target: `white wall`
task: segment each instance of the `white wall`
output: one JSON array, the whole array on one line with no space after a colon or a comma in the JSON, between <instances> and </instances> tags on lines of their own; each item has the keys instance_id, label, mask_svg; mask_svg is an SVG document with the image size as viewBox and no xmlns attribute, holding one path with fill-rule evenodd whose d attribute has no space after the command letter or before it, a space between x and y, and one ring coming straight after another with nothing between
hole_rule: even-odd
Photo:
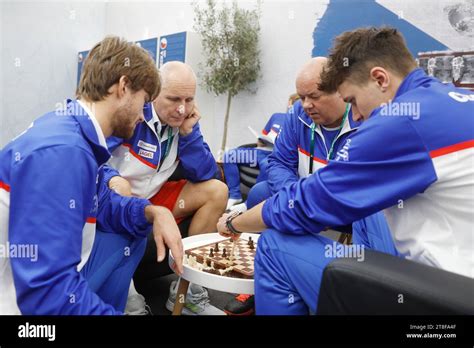
<instances>
[{"instance_id":1,"label":"white wall","mask_svg":"<svg viewBox=\"0 0 474 348\"><path fill-rule=\"evenodd\" d=\"M5 127L4 106L3 80L4 72L3 56L2 52L4 52L4 48L3 39L5 30L3 18L4 8L4 4L0 1L0 150L7 141L7 135L5 131L4 133Z\"/></svg>"},{"instance_id":2,"label":"white wall","mask_svg":"<svg viewBox=\"0 0 474 348\"><path fill-rule=\"evenodd\" d=\"M2 30L0 35L2 78L0 84L0 118L1 122L0 147L27 127L34 118L52 109L65 98L73 96L76 83L77 52L88 49L107 34L119 35L133 41L183 31L192 31L194 15L190 1L126 2L10 2L2 3L1 19ZM248 124L259 131L272 113L284 110L288 95L294 92L294 77L298 66L310 57L312 46L312 33L317 16L315 12L323 13L327 1L320 1L315 4L311 1L267 1L263 3L261 25L262 77L256 84L257 94L242 92L232 102L228 147L255 141L247 128ZM197 98L203 117L201 125L204 134L213 152L217 153L222 138L226 96L215 97L199 88ZM239 2L239 6L254 8L255 1ZM198 63L193 60L193 67L198 70ZM15 66L15 62L19 62L20 66Z\"/></svg>"},{"instance_id":3,"label":"white wall","mask_svg":"<svg viewBox=\"0 0 474 348\"><path fill-rule=\"evenodd\" d=\"M245 91L236 96L232 102L231 115L229 127L227 146L231 147L245 143L256 141L247 129L248 124L256 130L260 131L273 113L286 111L288 96L296 91L294 81L297 72L302 64L311 57L311 53L313 46L312 34L317 20L325 11L327 1L265 1L262 7L261 30L261 79L256 83L257 91L255 95ZM218 126L215 134L218 140L217 150L220 145L226 100L224 96L216 100L215 115Z\"/></svg>"},{"instance_id":4,"label":"white wall","mask_svg":"<svg viewBox=\"0 0 474 348\"><path fill-rule=\"evenodd\" d=\"M311 57L312 43L312 34L317 18L324 13L328 1L311 1L307 0L291 1L275 1L267 0L263 2L261 24L261 42L262 78L256 83L257 93L242 92L232 100L227 146L231 147L256 141L247 128L250 124L257 132L261 130L272 113L284 111L288 96L295 91L294 78L297 70L302 63ZM120 35L132 40L144 39L184 31L192 31L194 15L190 1L181 1L175 2L162 1L152 2L109 3L107 8L106 25L106 33ZM203 116L201 123L204 135L215 155L220 147L223 130L226 96L215 97L206 93L201 87L196 98ZM255 7L255 1L239 1L239 6L250 9ZM192 64L194 69L198 72L198 64Z\"/></svg>"},{"instance_id":5,"label":"white wall","mask_svg":"<svg viewBox=\"0 0 474 348\"><path fill-rule=\"evenodd\" d=\"M108 34L118 35L133 41L151 38L183 31L192 31L194 14L191 5L190 1L175 1L143 2L135 1L123 3L123 2L108 3L106 18L106 25L105 32ZM214 116L214 97L206 93L202 88L198 88L196 96L196 100L203 117L201 123L201 129L214 154L216 154L218 141L215 134L215 130L218 126ZM196 72L198 72L198 65L201 59L200 53L191 55L193 61L189 62ZM191 46L200 51L200 41L198 35L188 35L188 39L194 39Z\"/></svg>"},{"instance_id":6,"label":"white wall","mask_svg":"<svg viewBox=\"0 0 474 348\"><path fill-rule=\"evenodd\" d=\"M119 35L131 40L139 40L182 31L192 31L194 16L190 1L138 1L116 2L112 1L72 2L59 1L51 2L4 2L0 0L0 147L27 127L34 118L52 109L65 98L73 96L76 84L77 52L89 49L107 34ZM262 77L256 84L257 93L241 92L232 102L227 145L231 147L254 141L253 137L247 129L248 125L259 131L272 113L284 111L288 95L295 91L294 80L298 68L310 57L313 46L312 34L317 22L325 13L329 0L262 0L261 41ZM395 13L403 12L404 18L454 50L473 48L472 38L460 35L447 23L446 9L449 4L458 2L467 4L469 0L425 0L414 2L410 0L378 0L377 2ZM201 88L196 95L203 117L201 124L205 138L216 155L222 136L226 96L215 97L208 94ZM239 7L254 8L255 0L238 1ZM197 62L193 60L192 65L198 71Z\"/></svg>"},{"instance_id":7,"label":"white wall","mask_svg":"<svg viewBox=\"0 0 474 348\"><path fill-rule=\"evenodd\" d=\"M0 118L1 122L0 133L0 148L22 131L39 115L55 109L55 104L74 96L76 84L77 52L85 48L89 48L104 36L106 4L97 2L82 3L74 2L9 2L2 3L0 15L1 29L0 35L1 39L0 62L1 71L0 88Z\"/></svg>"}]
</instances>

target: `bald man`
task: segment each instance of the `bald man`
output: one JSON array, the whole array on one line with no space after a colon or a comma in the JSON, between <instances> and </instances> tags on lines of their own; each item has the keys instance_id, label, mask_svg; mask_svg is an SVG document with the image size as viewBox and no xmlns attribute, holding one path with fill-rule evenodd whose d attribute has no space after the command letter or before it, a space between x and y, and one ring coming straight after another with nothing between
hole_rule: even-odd
<instances>
[{"instance_id":1,"label":"bald man","mask_svg":"<svg viewBox=\"0 0 474 348\"><path fill-rule=\"evenodd\" d=\"M361 123L353 120L350 105L345 103L338 93L324 93L318 89L321 73L328 60L324 57L315 57L305 63L297 73L296 81L296 89L301 101L296 102L287 117L280 133L273 152L269 157L267 170L268 180L255 185L248 196L259 197L249 204L249 209L294 183L317 172L328 164L342 148L347 138L355 133ZM395 253L395 249L389 233L388 226L382 213L378 213L346 226L327 226L335 230L343 232L352 232L354 244L383 250L389 253ZM241 296L235 298L225 306L224 310L229 314L251 313L254 303L254 298Z\"/></svg>"},{"instance_id":2,"label":"bald man","mask_svg":"<svg viewBox=\"0 0 474 348\"><path fill-rule=\"evenodd\" d=\"M341 150L347 138L352 135L362 123L353 120L350 104L346 104L338 93L326 93L319 90L318 86L321 81L320 75L327 63L327 57L315 57L304 64L296 76L296 89L302 103L295 105L293 117L288 119L290 124L287 131L282 133L276 149L269 159L269 183L271 194L275 194L284 187L312 174L325 167L329 161L334 160L336 153ZM366 245L377 246L379 250L385 250L390 253L395 253L395 249L389 233L389 228L382 213L378 213L363 219L352 223L353 243ZM347 232L349 226L332 226L337 230Z\"/></svg>"},{"instance_id":3,"label":"bald man","mask_svg":"<svg viewBox=\"0 0 474 348\"><path fill-rule=\"evenodd\" d=\"M326 57L315 57L305 63L297 73L295 84L300 100L290 109L273 154L269 156L267 170L268 180L257 184L250 190L248 206L249 209L271 196L288 184L296 181L300 178L308 176L326 165L328 159L333 158L335 151L345 138L355 131L360 124L352 120L350 108L337 93L331 94L322 93L317 88L322 70L327 61ZM287 124L289 129L284 129Z\"/></svg>"},{"instance_id":4,"label":"bald man","mask_svg":"<svg viewBox=\"0 0 474 348\"><path fill-rule=\"evenodd\" d=\"M200 131L199 122L201 116L195 101L196 85L196 76L189 65L176 61L164 64L160 70L162 88L158 97L144 108L145 122L137 126L134 134L130 139L108 138L108 145L113 157L109 162L110 167L106 169L105 179L110 188L123 195L131 195L148 199L154 204L168 208L179 223L187 217L193 215L188 236L215 231L216 224L226 207L228 191L225 184L215 179L217 166L214 158ZM188 293L188 299L182 314L223 314L208 303L207 290L192 284ZM175 181L167 181L179 165L186 179ZM176 285L173 281L167 308L172 310ZM130 294L136 294L132 286ZM137 311L130 308L131 313Z\"/></svg>"}]
</instances>

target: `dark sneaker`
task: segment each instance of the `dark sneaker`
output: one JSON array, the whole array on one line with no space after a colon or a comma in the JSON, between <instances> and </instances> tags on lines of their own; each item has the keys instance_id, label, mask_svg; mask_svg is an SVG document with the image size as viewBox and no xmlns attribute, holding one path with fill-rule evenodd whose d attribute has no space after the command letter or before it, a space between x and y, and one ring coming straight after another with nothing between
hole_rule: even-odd
<instances>
[{"instance_id":1,"label":"dark sneaker","mask_svg":"<svg viewBox=\"0 0 474 348\"><path fill-rule=\"evenodd\" d=\"M227 303L223 311L228 315L239 315L244 316L249 315L253 315L255 311L255 306L254 295L244 294L240 294Z\"/></svg>"}]
</instances>

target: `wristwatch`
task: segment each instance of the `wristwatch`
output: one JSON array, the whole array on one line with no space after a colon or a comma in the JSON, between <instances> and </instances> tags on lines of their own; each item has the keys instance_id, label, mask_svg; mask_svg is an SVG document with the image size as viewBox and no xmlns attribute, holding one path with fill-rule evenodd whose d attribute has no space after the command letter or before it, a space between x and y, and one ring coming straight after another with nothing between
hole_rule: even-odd
<instances>
[{"instance_id":1,"label":"wristwatch","mask_svg":"<svg viewBox=\"0 0 474 348\"><path fill-rule=\"evenodd\" d=\"M243 212L239 211L234 211L227 217L226 222L226 226L228 230L229 231L233 234L235 235L236 234L240 235L242 232L235 229L233 225L232 224L232 220L236 218L238 216L243 214Z\"/></svg>"}]
</instances>

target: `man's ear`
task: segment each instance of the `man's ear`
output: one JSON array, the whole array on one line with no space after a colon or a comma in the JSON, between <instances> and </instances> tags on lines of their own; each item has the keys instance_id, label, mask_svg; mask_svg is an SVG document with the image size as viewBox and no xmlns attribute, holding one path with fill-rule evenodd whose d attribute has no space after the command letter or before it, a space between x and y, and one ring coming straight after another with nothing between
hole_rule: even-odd
<instances>
[{"instance_id":1,"label":"man's ear","mask_svg":"<svg viewBox=\"0 0 474 348\"><path fill-rule=\"evenodd\" d=\"M371 79L376 82L377 85L382 92L386 92L388 90L390 83L390 76L388 72L388 71L381 67L375 67L371 69L370 74Z\"/></svg>"},{"instance_id":2,"label":"man's ear","mask_svg":"<svg viewBox=\"0 0 474 348\"><path fill-rule=\"evenodd\" d=\"M118 84L117 92L117 96L119 99L123 98L127 91L128 86L130 82L130 81L127 76L124 75L120 77Z\"/></svg>"}]
</instances>

